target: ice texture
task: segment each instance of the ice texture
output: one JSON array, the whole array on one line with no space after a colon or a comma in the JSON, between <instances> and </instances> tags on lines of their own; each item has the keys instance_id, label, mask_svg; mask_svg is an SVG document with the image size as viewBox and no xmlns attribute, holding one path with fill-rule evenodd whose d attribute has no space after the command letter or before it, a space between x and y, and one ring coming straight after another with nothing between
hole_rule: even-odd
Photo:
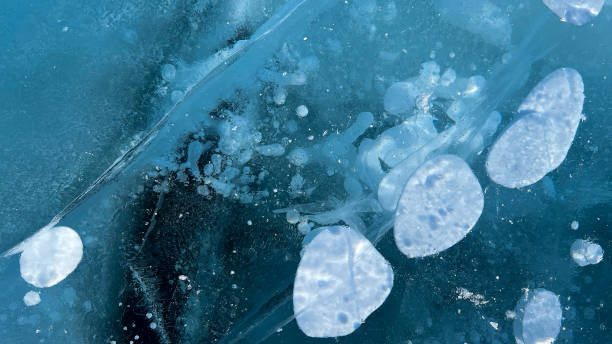
<instances>
[{"instance_id":1,"label":"ice texture","mask_svg":"<svg viewBox=\"0 0 612 344\"><path fill-rule=\"evenodd\" d=\"M584 266L597 264L601 262L603 258L604 253L602 247L598 244L592 242L588 240L578 239L572 243L570 251L572 259L580 266Z\"/></svg>"},{"instance_id":2,"label":"ice texture","mask_svg":"<svg viewBox=\"0 0 612 344\"><path fill-rule=\"evenodd\" d=\"M390 265L368 240L350 227L342 226L316 228L317 235L305 246L296 274L293 292L294 313L299 328L309 337L335 337L347 335L356 330L366 319L369 315L381 306L389 294L393 285L393 272Z\"/></svg>"},{"instance_id":3,"label":"ice texture","mask_svg":"<svg viewBox=\"0 0 612 344\"><path fill-rule=\"evenodd\" d=\"M530 185L540 180L548 173L555 169L563 162L572 143L581 119L584 97L584 88L581 76L577 71L567 68L561 68L551 73L542 80L529 94L518 109L518 117L502 134L494 144L489 153L486 164L487 171L491 179L497 183L509 188L518 188Z\"/></svg>"},{"instance_id":4,"label":"ice texture","mask_svg":"<svg viewBox=\"0 0 612 344\"><path fill-rule=\"evenodd\" d=\"M79 264L83 255L83 245L79 235L73 229L63 226L42 230L30 238L20 246L21 254L19 262L20 266L21 275L24 280L34 286L41 288L51 287L57 284L63 280L75 270Z\"/></svg>"},{"instance_id":5,"label":"ice texture","mask_svg":"<svg viewBox=\"0 0 612 344\"><path fill-rule=\"evenodd\" d=\"M542 288L531 290L527 290L525 294L518 303L515 310L516 316L514 323L514 333L517 344L542 344L546 343L550 344L555 341L559 333L561 327L562 313L561 305L559 301L559 296L550 291Z\"/></svg>"},{"instance_id":6,"label":"ice texture","mask_svg":"<svg viewBox=\"0 0 612 344\"><path fill-rule=\"evenodd\" d=\"M578 26L586 24L599 14L604 4L604 0L542 0L544 4L562 20Z\"/></svg>"},{"instance_id":7,"label":"ice texture","mask_svg":"<svg viewBox=\"0 0 612 344\"><path fill-rule=\"evenodd\" d=\"M384 107L386 111L392 114L397 114L405 112L411 109L415 104L415 100L419 93L418 88L411 82L397 82L390 86L387 90L384 96Z\"/></svg>"},{"instance_id":8,"label":"ice texture","mask_svg":"<svg viewBox=\"0 0 612 344\"><path fill-rule=\"evenodd\" d=\"M512 27L508 16L503 9L499 7L491 1L473 0L462 1L448 0L436 0L435 3L440 10L441 16L446 20L453 24L470 32L480 35L488 42L496 45L505 46L509 45L511 41Z\"/></svg>"},{"instance_id":9,"label":"ice texture","mask_svg":"<svg viewBox=\"0 0 612 344\"><path fill-rule=\"evenodd\" d=\"M480 184L468 165L459 157L451 155L441 155L425 163L415 171L408 181L401 195L395 217L394 235L396 244L400 251L409 257L422 257L438 253L451 247L461 240L467 235L478 220L484 207L484 198Z\"/></svg>"},{"instance_id":10,"label":"ice texture","mask_svg":"<svg viewBox=\"0 0 612 344\"><path fill-rule=\"evenodd\" d=\"M316 226L345 224L371 242L393 265L398 282L388 300L358 331L340 340L352 343L506 343L512 340L511 330L501 318L523 284L553 284L571 311L559 342L609 341L610 334L600 328L598 301L605 303L605 274L588 275L592 269L606 269L608 260L588 270L567 265L571 216L580 216L581 231L598 238L611 195L606 155L609 149L606 70L608 21L604 17L583 29L562 23L540 2L509 3L503 0L410 2L387 0L318 1L314 0L201 0L178 4L176 11L164 0L104 2L101 14L87 4L77 5L65 0L54 1L52 6L66 6L66 13L41 10L41 3L15 13L22 4L7 0L8 47L0 53L16 56L0 66L5 77L0 85L9 120L0 126L4 167L2 245L5 250L33 234L63 204L67 204L46 229L59 224L79 229L86 258L66 280L45 290L39 307L24 307L21 299L32 286L20 279L18 257L0 260L3 293L0 297L0 334L7 342L222 343L308 342L294 320L291 294L302 248L317 238ZM454 248L425 259L405 260L387 234L393 227L398 201L409 179L423 163L451 153L461 158L480 176L484 175L482 156L501 122L505 124L526 84L562 64L581 70L590 100L585 107L586 120L565 165L530 189L511 190L483 184L487 200L479 229ZM63 66L80 64L70 59L74 51L89 63L82 70L99 71L100 78L73 79ZM401 111L391 109L384 98L397 82L414 85L414 94L392 99L391 104L408 101ZM12 15L48 18L41 25L13 25ZM60 118L49 98L70 106ZM87 189L88 183L119 154L119 158ZM101 42L91 35L92 31L108 31L108 39ZM112 106L119 98L136 104L132 107ZM27 40L32 31L53 39ZM136 14L145 18L146 26L129 20ZM98 49L72 49L80 42ZM69 117L73 126L54 126ZM542 250L542 242L560 242ZM83 101L95 94L101 101ZM143 80L142 87L126 81Z\"/></svg>"}]
</instances>

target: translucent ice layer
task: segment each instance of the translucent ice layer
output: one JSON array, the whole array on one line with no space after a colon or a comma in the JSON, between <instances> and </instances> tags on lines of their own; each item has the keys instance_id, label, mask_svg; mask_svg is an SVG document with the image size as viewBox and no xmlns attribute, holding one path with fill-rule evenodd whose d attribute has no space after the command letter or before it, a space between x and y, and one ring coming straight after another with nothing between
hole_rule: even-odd
<instances>
[{"instance_id":1,"label":"translucent ice layer","mask_svg":"<svg viewBox=\"0 0 612 344\"><path fill-rule=\"evenodd\" d=\"M393 272L389 264L369 241L359 233L348 227L334 226L316 229L317 234L305 247L298 268L295 280L293 294L294 311L298 326L309 337L334 337L347 335L355 331L368 316L382 305L389 294L393 285Z\"/></svg>"},{"instance_id":2,"label":"translucent ice layer","mask_svg":"<svg viewBox=\"0 0 612 344\"><path fill-rule=\"evenodd\" d=\"M587 240L577 239L572 243L571 248L571 256L574 261L580 266L585 266L589 265L598 264L603 258L604 253L602 247L597 244Z\"/></svg>"},{"instance_id":3,"label":"translucent ice layer","mask_svg":"<svg viewBox=\"0 0 612 344\"><path fill-rule=\"evenodd\" d=\"M582 25L588 22L598 15L604 4L604 0L542 0L544 4L562 20L578 26Z\"/></svg>"},{"instance_id":4,"label":"translucent ice layer","mask_svg":"<svg viewBox=\"0 0 612 344\"><path fill-rule=\"evenodd\" d=\"M514 333L517 344L550 344L554 342L561 328L562 312L561 306L559 300L559 296L545 289L540 288L533 290L528 290L518 303L515 310L516 316L514 323Z\"/></svg>"},{"instance_id":5,"label":"translucent ice layer","mask_svg":"<svg viewBox=\"0 0 612 344\"><path fill-rule=\"evenodd\" d=\"M509 126L497 140L490 151L486 164L487 171L492 180L501 185L511 188L518 188L530 185L540 180L548 173L555 169L563 162L572 143L580 121L584 99L584 88L581 75L573 69L563 68L555 71L544 78L529 94L520 106L517 120Z\"/></svg>"},{"instance_id":6,"label":"translucent ice layer","mask_svg":"<svg viewBox=\"0 0 612 344\"><path fill-rule=\"evenodd\" d=\"M461 158L451 155L442 155L427 162L417 169L408 181L401 195L395 217L394 235L396 244L400 251L409 257L421 257L431 255L442 251L454 245L466 236L475 224L482 213L484 202L484 198L480 184L468 165Z\"/></svg>"},{"instance_id":7,"label":"translucent ice layer","mask_svg":"<svg viewBox=\"0 0 612 344\"><path fill-rule=\"evenodd\" d=\"M490 43L502 46L507 46L511 43L512 27L508 15L499 7L490 1L472 0L465 1L443 0L436 0L435 3L440 9L442 17L453 24L471 32L480 35Z\"/></svg>"}]
</instances>

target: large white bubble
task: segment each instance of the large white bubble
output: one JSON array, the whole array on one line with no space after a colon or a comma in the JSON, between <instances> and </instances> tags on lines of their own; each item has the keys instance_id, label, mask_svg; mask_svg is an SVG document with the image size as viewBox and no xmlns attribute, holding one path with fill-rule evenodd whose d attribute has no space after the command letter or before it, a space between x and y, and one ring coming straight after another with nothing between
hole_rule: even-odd
<instances>
[{"instance_id":1,"label":"large white bubble","mask_svg":"<svg viewBox=\"0 0 612 344\"><path fill-rule=\"evenodd\" d=\"M394 232L396 244L400 251L409 257L422 257L440 252L454 245L466 236L480 217L484 206L484 198L480 184L467 164L457 156L451 155L442 155L426 162L415 171L408 181L402 193L396 210Z\"/></svg>"},{"instance_id":2,"label":"large white bubble","mask_svg":"<svg viewBox=\"0 0 612 344\"><path fill-rule=\"evenodd\" d=\"M554 342L560 330L562 317L562 310L559 300L559 296L543 288L527 291L524 296L520 299L515 309L516 315L514 322L514 333L517 344L549 344Z\"/></svg>"},{"instance_id":3,"label":"large white bubble","mask_svg":"<svg viewBox=\"0 0 612 344\"><path fill-rule=\"evenodd\" d=\"M519 108L519 118L507 128L497 140L491 149L486 163L487 171L491 179L501 185L511 188L518 188L530 185L542 179L545 175L558 167L564 160L573 141L580 121L584 98L584 87L580 74L573 69L561 68L551 73L538 84L530 93Z\"/></svg>"},{"instance_id":4,"label":"large white bubble","mask_svg":"<svg viewBox=\"0 0 612 344\"><path fill-rule=\"evenodd\" d=\"M23 250L20 257L20 269L22 278L27 282L34 286L41 288L54 286L63 280L76 269L81 260L83 253L83 245L79 235L71 228L62 226L42 230L24 242Z\"/></svg>"},{"instance_id":5,"label":"large white bubble","mask_svg":"<svg viewBox=\"0 0 612 344\"><path fill-rule=\"evenodd\" d=\"M309 337L334 337L348 335L357 329L365 319L383 303L389 294L393 285L393 272L389 264L369 241L358 232L346 226L321 227L310 234L313 238L306 246L296 274L293 293L294 312L298 326Z\"/></svg>"}]
</instances>

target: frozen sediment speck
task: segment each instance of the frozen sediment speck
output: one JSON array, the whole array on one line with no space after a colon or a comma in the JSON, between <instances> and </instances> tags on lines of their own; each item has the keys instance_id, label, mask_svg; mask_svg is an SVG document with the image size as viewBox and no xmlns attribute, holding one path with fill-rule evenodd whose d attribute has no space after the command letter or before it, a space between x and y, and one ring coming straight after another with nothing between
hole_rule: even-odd
<instances>
[{"instance_id":1,"label":"frozen sediment speck","mask_svg":"<svg viewBox=\"0 0 612 344\"><path fill-rule=\"evenodd\" d=\"M588 22L598 15L604 4L605 0L542 0L545 5L562 20L578 26L582 25Z\"/></svg>"},{"instance_id":2,"label":"frozen sediment speck","mask_svg":"<svg viewBox=\"0 0 612 344\"><path fill-rule=\"evenodd\" d=\"M516 315L513 326L515 339L518 344L549 344L554 342L560 330L562 317L562 310L559 300L559 296L543 288L539 288L534 290L528 290L518 303L515 310Z\"/></svg>"},{"instance_id":3,"label":"frozen sediment speck","mask_svg":"<svg viewBox=\"0 0 612 344\"><path fill-rule=\"evenodd\" d=\"M590 265L597 264L602 261L604 252L601 246L588 240L576 239L571 246L571 256L574 261L580 266L585 266Z\"/></svg>"},{"instance_id":4,"label":"frozen sediment speck","mask_svg":"<svg viewBox=\"0 0 612 344\"><path fill-rule=\"evenodd\" d=\"M394 234L396 244L400 251L409 257L421 257L431 255L442 251L454 245L466 236L478 220L482 212L484 204L484 198L480 184L468 165L459 157L452 155L442 155L426 162L415 171L406 184L399 201L395 216Z\"/></svg>"},{"instance_id":5,"label":"frozen sediment speck","mask_svg":"<svg viewBox=\"0 0 612 344\"><path fill-rule=\"evenodd\" d=\"M39 304L41 302L41 298L39 293L34 291L29 291L24 295L23 300L25 305L29 307L32 306Z\"/></svg>"},{"instance_id":6,"label":"frozen sediment speck","mask_svg":"<svg viewBox=\"0 0 612 344\"><path fill-rule=\"evenodd\" d=\"M357 329L365 319L383 303L389 294L393 285L393 272L389 264L370 242L358 232L346 226L333 226L319 228L310 234L315 236L307 243L297 270L293 293L294 314L299 328L309 337L334 337L348 335Z\"/></svg>"},{"instance_id":7,"label":"frozen sediment speck","mask_svg":"<svg viewBox=\"0 0 612 344\"><path fill-rule=\"evenodd\" d=\"M567 68L561 68L549 74L532 90L520 106L518 110L518 119L507 128L494 144L487 159L486 166L490 178L497 183L509 188L518 188L530 185L540 180L548 173L555 169L563 162L574 139L580 120L584 99L584 88L581 76L577 71Z\"/></svg>"},{"instance_id":8,"label":"frozen sediment speck","mask_svg":"<svg viewBox=\"0 0 612 344\"><path fill-rule=\"evenodd\" d=\"M55 285L63 280L76 269L81 260L83 252L83 245L79 235L72 228L61 226L42 230L24 242L23 250L20 257L20 269L22 278L27 282L39 288L50 287Z\"/></svg>"}]
</instances>

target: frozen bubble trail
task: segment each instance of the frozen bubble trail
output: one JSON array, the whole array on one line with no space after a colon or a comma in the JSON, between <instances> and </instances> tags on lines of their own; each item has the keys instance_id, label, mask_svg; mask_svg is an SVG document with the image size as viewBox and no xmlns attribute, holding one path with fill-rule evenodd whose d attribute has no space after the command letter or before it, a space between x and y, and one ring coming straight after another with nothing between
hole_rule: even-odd
<instances>
[{"instance_id":1,"label":"frozen bubble trail","mask_svg":"<svg viewBox=\"0 0 612 344\"><path fill-rule=\"evenodd\" d=\"M370 242L358 232L346 226L333 226L317 228L318 233L305 248L297 270L293 293L294 314L299 328L309 337L335 337L347 335L356 330L372 312L382 305L389 294L393 285L393 271L389 264Z\"/></svg>"},{"instance_id":2,"label":"frozen bubble trail","mask_svg":"<svg viewBox=\"0 0 612 344\"><path fill-rule=\"evenodd\" d=\"M409 257L422 257L438 253L451 247L464 238L473 227L481 215L484 205L484 197L480 184L468 165L459 157L452 155L442 155L428 161L416 170L407 183L402 193L395 216L395 242L400 251Z\"/></svg>"},{"instance_id":3,"label":"frozen bubble trail","mask_svg":"<svg viewBox=\"0 0 612 344\"><path fill-rule=\"evenodd\" d=\"M523 297L519 301L515 310L516 316L514 323L514 333L517 344L536 344L553 343L556 339L561 327L562 311L559 300L559 296L545 289L540 288L527 291Z\"/></svg>"},{"instance_id":4,"label":"frozen bubble trail","mask_svg":"<svg viewBox=\"0 0 612 344\"><path fill-rule=\"evenodd\" d=\"M503 133L497 140L491 149L487 159L486 166L488 174L493 181L508 188L521 188L535 183L541 179L548 173L556 169L564 160L574 139L581 117L584 100L584 88L582 78L577 71L567 68L561 68L551 73L542 80L529 94L518 109L518 118Z\"/></svg>"}]
</instances>

